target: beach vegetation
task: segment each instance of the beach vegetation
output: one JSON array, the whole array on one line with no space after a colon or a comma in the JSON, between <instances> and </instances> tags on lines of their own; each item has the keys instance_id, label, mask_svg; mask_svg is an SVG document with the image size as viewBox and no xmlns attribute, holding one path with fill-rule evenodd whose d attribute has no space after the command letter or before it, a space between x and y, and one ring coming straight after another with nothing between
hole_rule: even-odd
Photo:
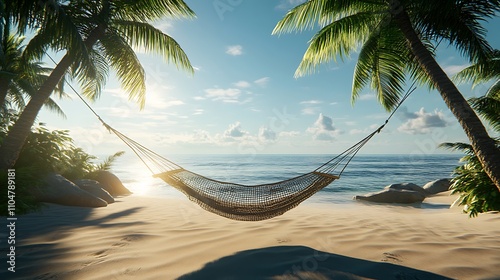
<instances>
[{"instance_id":1,"label":"beach vegetation","mask_svg":"<svg viewBox=\"0 0 500 280\"><path fill-rule=\"evenodd\" d=\"M16 214L20 214L30 212L39 209L41 204L37 202L31 194L31 189L43 183L43 181L49 173L57 173L70 180L85 178L92 179L97 172L103 170L109 170L116 159L125 153L121 151L110 156L100 163L96 162L98 158L85 152L84 150L76 146L73 140L69 135L69 130L50 130L43 124L38 124L29 134L26 142L21 150L19 158L13 168L16 174L15 182L16 186ZM5 138L9 129L15 122L17 115L12 111L2 115L0 126L0 144ZM7 180L6 176L9 172L1 172L1 181L3 185ZM7 209L6 201L2 201L2 209Z\"/></svg>"},{"instance_id":2,"label":"beach vegetation","mask_svg":"<svg viewBox=\"0 0 500 280\"><path fill-rule=\"evenodd\" d=\"M492 181L487 175L479 161L476 153L470 144L466 143L444 143L439 146L444 148L465 153L465 156L461 158L462 164L455 168L451 188L453 192L460 195L458 203L464 206L464 212L469 213L470 216L475 216L479 213L490 211L500 211L500 195ZM472 82L472 86L476 87L485 83L492 82L484 96L470 98L469 101L474 109L485 121L491 128L492 133L500 134L500 51L495 51L493 57L486 62L472 65L459 72L454 78L459 82ZM496 137L496 144L500 149L500 137Z\"/></svg>"},{"instance_id":3,"label":"beach vegetation","mask_svg":"<svg viewBox=\"0 0 500 280\"><path fill-rule=\"evenodd\" d=\"M500 194L491 180L485 172L470 144L464 143L442 143L440 147L456 151L464 152L465 154L460 160L463 164L456 167L453 174L452 183L450 187L452 194L459 194L459 198L454 202L464 206L463 211L473 217L477 216L480 213L491 211L500 211ZM496 139L497 146L500 147L500 139Z\"/></svg>"},{"instance_id":4,"label":"beach vegetation","mask_svg":"<svg viewBox=\"0 0 500 280\"><path fill-rule=\"evenodd\" d=\"M500 11L500 0L461 1L457 0L448 0L438 1L430 0L416 1L406 0L362 1L310 0L292 8L276 26L272 34L279 34L313 29L319 27L319 31L311 38L309 45L295 73L297 77L314 72L318 65L339 59L347 59L351 53L359 53L353 77L351 100L355 102L360 95L362 89L369 86L376 92L378 101L389 111L396 107L406 92L405 86L409 79L437 90L464 130L485 172L500 193L500 150L471 106L435 59L435 51L438 45L444 42L454 47L473 64L484 62L491 58L494 51L485 38L486 30L482 23Z\"/></svg>"}]
</instances>

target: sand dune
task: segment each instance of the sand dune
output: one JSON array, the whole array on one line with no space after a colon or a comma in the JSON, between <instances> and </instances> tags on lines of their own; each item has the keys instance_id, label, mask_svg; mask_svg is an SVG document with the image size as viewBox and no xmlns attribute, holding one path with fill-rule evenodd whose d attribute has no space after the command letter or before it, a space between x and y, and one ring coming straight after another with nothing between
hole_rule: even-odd
<instances>
[{"instance_id":1,"label":"sand dune","mask_svg":"<svg viewBox=\"0 0 500 280\"><path fill-rule=\"evenodd\" d=\"M500 214L487 214L471 219L457 208L449 209L450 197L441 195L425 203L423 208L361 204L328 206L306 203L280 217L260 222L242 222L229 220L204 211L188 201L134 196L119 198L116 203L100 209L91 209L50 205L44 212L17 217L16 273L1 271L1 279L277 279L488 279L500 279Z\"/></svg>"}]
</instances>

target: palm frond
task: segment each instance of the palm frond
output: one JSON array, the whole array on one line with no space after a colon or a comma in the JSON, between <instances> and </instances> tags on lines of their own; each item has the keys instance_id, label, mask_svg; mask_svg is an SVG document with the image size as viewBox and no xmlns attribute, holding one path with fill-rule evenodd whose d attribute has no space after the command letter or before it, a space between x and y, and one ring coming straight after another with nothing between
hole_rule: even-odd
<instances>
[{"instance_id":1,"label":"palm frond","mask_svg":"<svg viewBox=\"0 0 500 280\"><path fill-rule=\"evenodd\" d=\"M191 73L195 72L186 54L177 42L171 37L147 23L117 20L113 22L114 27L125 37L131 46L139 48L144 48L147 52L161 55L168 63L174 63L177 67L186 70Z\"/></svg>"},{"instance_id":2,"label":"palm frond","mask_svg":"<svg viewBox=\"0 0 500 280\"><path fill-rule=\"evenodd\" d=\"M295 7L291 10L279 21L275 27L272 32L273 35L277 35L285 33L295 32L299 32L310 29L313 29L323 16L323 9L326 1L314 0L310 0L312 1L307 1Z\"/></svg>"},{"instance_id":3,"label":"palm frond","mask_svg":"<svg viewBox=\"0 0 500 280\"><path fill-rule=\"evenodd\" d=\"M461 151L469 155L473 155L474 153L472 146L472 145L465 143L457 142L453 143L447 142L446 143L442 143L437 147L447 149L453 151Z\"/></svg>"},{"instance_id":4,"label":"palm frond","mask_svg":"<svg viewBox=\"0 0 500 280\"><path fill-rule=\"evenodd\" d=\"M329 0L309 0L295 7L286 14L276 25L272 32L273 35L279 35L284 33L299 32L315 28L316 26L323 27L331 23L344 17L352 15L356 13L363 12L377 14L385 13L388 5L383 1L373 0L373 1Z\"/></svg>"},{"instance_id":5,"label":"palm frond","mask_svg":"<svg viewBox=\"0 0 500 280\"><path fill-rule=\"evenodd\" d=\"M145 78L145 72L133 49L124 39L115 32L109 29L105 36L100 41L106 58L109 62L111 67L116 71L117 76L120 81L123 88L129 95L129 99L137 102L143 109L145 102L145 95L146 91Z\"/></svg>"},{"instance_id":6,"label":"palm frond","mask_svg":"<svg viewBox=\"0 0 500 280\"><path fill-rule=\"evenodd\" d=\"M407 66L409 75L412 81L416 81L418 86L426 86L430 90L435 90L435 85L432 80L417 61L414 53L408 50L408 62ZM436 46L434 46L428 38L421 37L421 41L429 52L430 52L433 57L436 57Z\"/></svg>"},{"instance_id":7,"label":"palm frond","mask_svg":"<svg viewBox=\"0 0 500 280\"><path fill-rule=\"evenodd\" d=\"M491 80L500 78L500 51L494 50L490 59L483 63L477 63L469 66L458 73L452 78L459 83L463 83L472 81L473 88L480 84L487 82Z\"/></svg>"},{"instance_id":8,"label":"palm frond","mask_svg":"<svg viewBox=\"0 0 500 280\"><path fill-rule=\"evenodd\" d=\"M80 63L88 63L88 52L81 34L80 31L81 27L76 24L75 18L67 14L63 7L58 6L57 10L46 14L43 24L34 37L30 41L26 47L24 54L29 60L41 60L46 53L46 49L50 48L56 51L67 50L74 60Z\"/></svg>"},{"instance_id":9,"label":"palm frond","mask_svg":"<svg viewBox=\"0 0 500 280\"><path fill-rule=\"evenodd\" d=\"M467 1L445 0L438 1L426 0L420 1L412 1L411 7L407 9L414 24L416 30L425 37L437 40L443 39L447 41L465 55L473 62L485 61L491 52L491 47L486 39L486 30L481 24L481 22L494 16L500 9L500 1L496 0L475 0Z\"/></svg>"},{"instance_id":10,"label":"palm frond","mask_svg":"<svg viewBox=\"0 0 500 280\"><path fill-rule=\"evenodd\" d=\"M55 113L64 119L68 118L60 106L51 98L50 98L44 103L44 107Z\"/></svg>"},{"instance_id":11,"label":"palm frond","mask_svg":"<svg viewBox=\"0 0 500 280\"><path fill-rule=\"evenodd\" d=\"M336 60L337 56L342 59L349 56L351 52L359 48L361 43L366 41L370 33L370 29L379 24L382 19L380 15L375 15L371 13L358 13L353 15L344 17L324 27L312 38L301 62L294 75L298 77L314 72L317 65L331 61Z\"/></svg>"},{"instance_id":12,"label":"palm frond","mask_svg":"<svg viewBox=\"0 0 500 280\"><path fill-rule=\"evenodd\" d=\"M353 78L353 86L351 100L354 104L362 89L371 80L371 88L375 89L379 101L387 110L391 110L398 104L401 97L405 93L404 89L404 85L406 81L406 68L408 63L409 51L405 44L403 35L398 29L391 25L380 26L381 30L375 30L364 44L359 54Z\"/></svg>"},{"instance_id":13,"label":"palm frond","mask_svg":"<svg viewBox=\"0 0 500 280\"><path fill-rule=\"evenodd\" d=\"M490 87L485 95L487 97L494 98L498 100L500 100L500 79L499 79Z\"/></svg>"},{"instance_id":14,"label":"palm frond","mask_svg":"<svg viewBox=\"0 0 500 280\"><path fill-rule=\"evenodd\" d=\"M101 43L97 42L90 54L91 60L93 64L93 68L95 69L95 76L91 78L82 75L78 78L82 88L82 94L91 100L96 100L100 95L104 86L106 83L109 71L108 63L106 59L101 53L105 53Z\"/></svg>"},{"instance_id":15,"label":"palm frond","mask_svg":"<svg viewBox=\"0 0 500 280\"><path fill-rule=\"evenodd\" d=\"M152 21L166 17L175 19L188 18L194 18L195 14L184 1L180 0L142 0L140 1L118 1L114 4L117 6L116 11L116 18L118 19L134 21L140 21L144 22L148 21Z\"/></svg>"},{"instance_id":16,"label":"palm frond","mask_svg":"<svg viewBox=\"0 0 500 280\"><path fill-rule=\"evenodd\" d=\"M26 101L26 96L24 91L20 88L18 83L12 83L9 88L9 91L7 97L6 95L6 100L3 105L7 107L13 108L17 108L19 111L24 109L27 99Z\"/></svg>"},{"instance_id":17,"label":"palm frond","mask_svg":"<svg viewBox=\"0 0 500 280\"><path fill-rule=\"evenodd\" d=\"M107 170L109 170L118 157L119 157L126 153L124 151L120 151L108 157L101 163L96 166L94 171Z\"/></svg>"},{"instance_id":18,"label":"palm frond","mask_svg":"<svg viewBox=\"0 0 500 280\"><path fill-rule=\"evenodd\" d=\"M483 97L469 99L469 102L475 111L479 113L479 115L488 121L488 122L495 130L500 132L500 98L496 98L487 96L481 96Z\"/></svg>"}]
</instances>

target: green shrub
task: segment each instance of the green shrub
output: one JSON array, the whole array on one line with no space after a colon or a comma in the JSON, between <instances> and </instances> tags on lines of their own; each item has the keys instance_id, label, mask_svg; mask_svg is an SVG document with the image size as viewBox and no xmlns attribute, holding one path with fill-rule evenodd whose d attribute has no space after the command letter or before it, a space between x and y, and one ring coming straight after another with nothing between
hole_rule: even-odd
<instances>
[{"instance_id":1,"label":"green shrub","mask_svg":"<svg viewBox=\"0 0 500 280\"><path fill-rule=\"evenodd\" d=\"M474 217L481 213L489 211L496 211L500 210L500 193L494 184L484 171L482 166L474 152L471 145L463 143L444 143L439 146L452 150L459 150L464 152L465 156L460 159L464 164L455 168L451 188L453 194L457 193L461 195L458 200L459 204L464 206L464 212L469 214L470 217ZM497 138L497 147L500 143Z\"/></svg>"},{"instance_id":2,"label":"green shrub","mask_svg":"<svg viewBox=\"0 0 500 280\"><path fill-rule=\"evenodd\" d=\"M55 130L51 131L41 124L35 127L28 137L24 146L14 167L16 174L16 214L21 214L40 209L41 204L36 202L30 195L30 189L41 184L48 173L54 172L60 174L69 180L73 180L81 178L91 178L93 173L100 170L108 170L115 159L123 154L123 151L118 152L104 160L102 163L95 163L97 157L88 154L83 150L75 146L68 130ZM7 113L0 116L0 144L7 134L9 129L17 117L14 113ZM0 170L0 185L2 190L7 190L7 182L8 176L6 170ZM0 201L1 215L6 215L7 205L8 201L6 195L2 195L2 201Z\"/></svg>"}]
</instances>

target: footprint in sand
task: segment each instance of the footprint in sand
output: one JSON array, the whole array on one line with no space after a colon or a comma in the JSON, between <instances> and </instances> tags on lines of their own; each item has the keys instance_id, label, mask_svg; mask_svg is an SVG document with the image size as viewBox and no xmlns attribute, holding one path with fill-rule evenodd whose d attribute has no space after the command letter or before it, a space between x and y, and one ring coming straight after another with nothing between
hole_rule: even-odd
<instances>
[{"instance_id":1,"label":"footprint in sand","mask_svg":"<svg viewBox=\"0 0 500 280\"><path fill-rule=\"evenodd\" d=\"M391 253L387 252L384 252L383 254L383 258L380 260L384 262L397 263L401 263L403 262L402 257L401 255Z\"/></svg>"}]
</instances>

